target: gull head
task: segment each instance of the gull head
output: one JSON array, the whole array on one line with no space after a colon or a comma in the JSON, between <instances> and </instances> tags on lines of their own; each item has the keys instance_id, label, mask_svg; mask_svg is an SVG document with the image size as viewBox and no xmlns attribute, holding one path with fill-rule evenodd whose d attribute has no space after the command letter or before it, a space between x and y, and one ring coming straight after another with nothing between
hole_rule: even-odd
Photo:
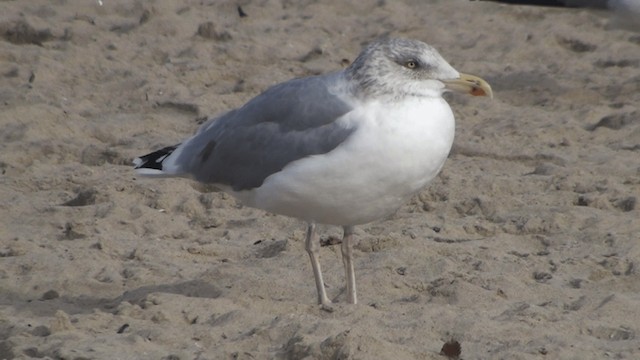
<instances>
[{"instance_id":1,"label":"gull head","mask_svg":"<svg viewBox=\"0 0 640 360\"><path fill-rule=\"evenodd\" d=\"M356 59L345 71L346 76L354 82L355 90L357 94L366 96L400 98L407 97L440 97L444 91L455 91L462 92L477 96L487 96L492 97L492 89L486 81L476 76L460 73L455 69L431 46L418 40L391 38L385 38L376 41L367 46Z\"/></svg>"}]
</instances>

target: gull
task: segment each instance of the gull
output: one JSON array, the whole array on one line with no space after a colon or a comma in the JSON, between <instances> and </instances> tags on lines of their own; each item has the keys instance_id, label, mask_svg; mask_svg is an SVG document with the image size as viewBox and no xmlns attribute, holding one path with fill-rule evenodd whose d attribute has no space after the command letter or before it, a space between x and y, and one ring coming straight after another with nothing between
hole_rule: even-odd
<instances>
[{"instance_id":1,"label":"gull","mask_svg":"<svg viewBox=\"0 0 640 360\"><path fill-rule=\"evenodd\" d=\"M211 119L201 126L194 135L177 145L167 147L134 159L135 170L141 175L155 177L187 177L203 183L212 184L235 197L248 206L307 221L305 248L310 258L320 305L330 306L319 261L319 241L316 234L316 223L343 226L341 249L346 278L346 301L351 304L357 304L356 284L353 260L354 226L371 222L391 215L439 174L454 141L455 120L451 108L441 95L446 91L455 91L477 96L492 96L491 86L482 78L457 72L432 46L417 40L383 37L366 46L353 63L342 71L291 80L271 87L242 106Z\"/></svg>"}]
</instances>

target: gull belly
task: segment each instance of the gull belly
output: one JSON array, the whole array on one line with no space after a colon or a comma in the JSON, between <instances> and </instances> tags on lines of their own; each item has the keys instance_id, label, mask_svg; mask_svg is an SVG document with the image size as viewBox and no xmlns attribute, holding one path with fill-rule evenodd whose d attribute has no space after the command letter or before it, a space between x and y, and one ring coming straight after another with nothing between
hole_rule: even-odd
<instances>
[{"instance_id":1,"label":"gull belly","mask_svg":"<svg viewBox=\"0 0 640 360\"><path fill-rule=\"evenodd\" d=\"M426 185L438 174L446 159L453 143L455 123L453 114L445 99L409 97L399 102L372 101L362 104L339 120L347 125L356 125L356 130L348 140L329 153L311 156L292 162L279 172L269 176L259 188L236 195L252 206L272 212L302 219L311 222L338 225L354 225L366 223L392 214L412 196Z\"/></svg>"}]
</instances>

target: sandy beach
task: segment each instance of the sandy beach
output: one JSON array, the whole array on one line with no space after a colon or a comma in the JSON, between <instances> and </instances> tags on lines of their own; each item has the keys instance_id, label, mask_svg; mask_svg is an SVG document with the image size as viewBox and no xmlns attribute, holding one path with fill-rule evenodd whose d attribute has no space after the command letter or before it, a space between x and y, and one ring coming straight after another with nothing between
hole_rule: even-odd
<instances>
[{"instance_id":1,"label":"sandy beach","mask_svg":"<svg viewBox=\"0 0 640 360\"><path fill-rule=\"evenodd\" d=\"M640 359L640 25L604 9L537 7L462 0L404 1L226 1L29 0L0 2L0 359L448 359L439 353L445 341L460 342L462 359ZM493 86L494 100L451 94L446 96L456 116L456 138L452 153L435 181L388 219L357 227L355 263L360 304L346 305L340 246L322 247L321 260L333 312L320 309L304 243L305 223L246 207L228 195L185 179L148 179L137 176L131 167L132 158L185 139L208 117L239 106L271 85L294 78L340 70L354 60L364 45L380 36L416 38L434 46L457 70L483 77ZM341 235L340 227L318 226L322 238Z\"/></svg>"}]
</instances>

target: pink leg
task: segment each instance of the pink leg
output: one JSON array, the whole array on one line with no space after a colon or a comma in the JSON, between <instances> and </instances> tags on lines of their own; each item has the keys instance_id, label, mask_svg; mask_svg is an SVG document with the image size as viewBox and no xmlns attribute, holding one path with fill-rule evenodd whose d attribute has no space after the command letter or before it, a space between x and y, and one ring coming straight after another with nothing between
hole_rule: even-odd
<instances>
[{"instance_id":1,"label":"pink leg","mask_svg":"<svg viewBox=\"0 0 640 360\"><path fill-rule=\"evenodd\" d=\"M307 234L305 244L305 248L309 255L315 279L318 297L318 303L327 307L331 302L327 296L322 275L321 267L319 261L319 251L320 245L315 232L315 224L309 222L307 230Z\"/></svg>"},{"instance_id":2,"label":"pink leg","mask_svg":"<svg viewBox=\"0 0 640 360\"><path fill-rule=\"evenodd\" d=\"M343 263L345 268L345 272L347 287L347 302L351 304L356 304L357 302L355 275L353 264L352 256L353 248L352 243L354 227L350 226L344 226L344 233L342 241L341 248Z\"/></svg>"}]
</instances>

